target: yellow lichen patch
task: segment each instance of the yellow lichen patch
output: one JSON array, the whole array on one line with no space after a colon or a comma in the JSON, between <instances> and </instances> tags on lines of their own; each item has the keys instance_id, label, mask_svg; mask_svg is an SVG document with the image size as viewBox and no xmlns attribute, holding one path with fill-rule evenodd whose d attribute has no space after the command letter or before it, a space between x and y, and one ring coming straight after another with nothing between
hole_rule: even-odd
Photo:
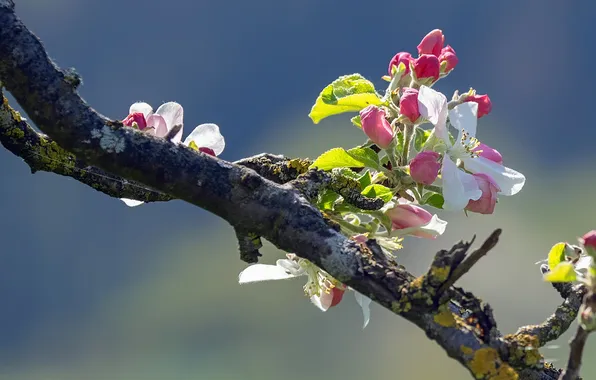
<instances>
[{"instance_id":1,"label":"yellow lichen patch","mask_svg":"<svg viewBox=\"0 0 596 380\"><path fill-rule=\"evenodd\" d=\"M424 280L424 276L422 276L418 277L410 282L410 287L413 288L418 288L418 289L422 288L422 285Z\"/></svg>"},{"instance_id":2,"label":"yellow lichen patch","mask_svg":"<svg viewBox=\"0 0 596 380\"><path fill-rule=\"evenodd\" d=\"M292 159L288 161L287 166L290 168L296 169L298 172L302 173L307 171L310 164L311 163L306 160L300 159Z\"/></svg>"},{"instance_id":3,"label":"yellow lichen patch","mask_svg":"<svg viewBox=\"0 0 596 380\"><path fill-rule=\"evenodd\" d=\"M498 354L495 349L486 347L476 350L472 359L468 362L468 366L476 379L497 380L516 380L520 377L513 368L507 364L502 362Z\"/></svg>"},{"instance_id":4,"label":"yellow lichen patch","mask_svg":"<svg viewBox=\"0 0 596 380\"><path fill-rule=\"evenodd\" d=\"M436 323L444 327L452 327L456 326L456 321L452 313L447 309L443 307L440 308L444 310L442 310L437 314L435 314L433 318Z\"/></svg>"},{"instance_id":5,"label":"yellow lichen patch","mask_svg":"<svg viewBox=\"0 0 596 380\"><path fill-rule=\"evenodd\" d=\"M440 267L432 266L430 269L430 273L433 278L440 282L442 282L446 281L450 273L450 268L446 267Z\"/></svg>"},{"instance_id":6,"label":"yellow lichen patch","mask_svg":"<svg viewBox=\"0 0 596 380\"><path fill-rule=\"evenodd\" d=\"M538 337L528 334L511 334L505 336L504 339L510 343L510 354L512 359L521 362L527 366L535 366L542 362L543 358L538 349L540 344Z\"/></svg>"},{"instance_id":7,"label":"yellow lichen patch","mask_svg":"<svg viewBox=\"0 0 596 380\"><path fill-rule=\"evenodd\" d=\"M472 355L474 352L472 348L462 345L461 344L460 349L464 355Z\"/></svg>"}]
</instances>

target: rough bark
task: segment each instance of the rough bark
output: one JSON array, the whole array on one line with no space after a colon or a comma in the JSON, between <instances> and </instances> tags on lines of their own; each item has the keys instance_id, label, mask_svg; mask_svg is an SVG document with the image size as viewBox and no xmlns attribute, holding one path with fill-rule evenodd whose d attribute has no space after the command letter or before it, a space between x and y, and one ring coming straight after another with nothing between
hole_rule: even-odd
<instances>
[{"instance_id":1,"label":"rough bark","mask_svg":"<svg viewBox=\"0 0 596 380\"><path fill-rule=\"evenodd\" d=\"M465 366L475 379L557 379L561 372L544 361L537 348L561 335L576 316L583 289L573 287L565 297L563 314L558 310L542 325L523 327L515 334L503 336L498 329L490 307L471 293L452 286L481 257L497 243L501 230L495 231L478 250L468 254L471 243L460 242L450 249L438 252L426 275L416 277L386 257L374 240L359 244L342 235L309 201L324 187L336 188L361 207L379 208L378 202L360 198L350 190L349 184L339 183L331 174L307 170L309 161L265 154L232 163L144 134L104 117L86 104L75 89L81 79L69 71L60 70L49 58L42 44L15 15L13 0L0 0L0 79L4 87L13 95L35 124L46 136L35 131L11 109L4 97L0 113L0 141L8 150L24 159L33 171L44 170L72 177L113 197L123 197L149 201L164 201L177 198L207 210L229 222L236 231L243 259L252 262L258 260L261 236L281 249L312 261L339 280L422 329L453 358Z\"/></svg>"}]
</instances>

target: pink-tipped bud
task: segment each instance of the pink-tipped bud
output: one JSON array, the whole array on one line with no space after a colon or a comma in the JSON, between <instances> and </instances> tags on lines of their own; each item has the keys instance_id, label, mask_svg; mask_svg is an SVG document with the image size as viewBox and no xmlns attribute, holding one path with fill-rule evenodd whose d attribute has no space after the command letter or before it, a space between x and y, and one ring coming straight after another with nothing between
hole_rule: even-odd
<instances>
[{"instance_id":1,"label":"pink-tipped bud","mask_svg":"<svg viewBox=\"0 0 596 380\"><path fill-rule=\"evenodd\" d=\"M417 79L421 79L432 78L435 80L439 80L440 70L440 64L439 60L437 56L428 54L424 54L418 58L413 61L413 66L415 74Z\"/></svg>"},{"instance_id":2,"label":"pink-tipped bud","mask_svg":"<svg viewBox=\"0 0 596 380\"><path fill-rule=\"evenodd\" d=\"M419 55L427 54L431 54L437 57L440 55L444 45L444 41L445 37L440 29L435 29L430 32L425 36L417 47Z\"/></svg>"},{"instance_id":3,"label":"pink-tipped bud","mask_svg":"<svg viewBox=\"0 0 596 380\"><path fill-rule=\"evenodd\" d=\"M361 123L363 131L369 138L373 142L382 149L388 148L394 139L394 133L393 129L386 119L385 117L385 113L381 108L371 105L360 111Z\"/></svg>"},{"instance_id":4,"label":"pink-tipped bud","mask_svg":"<svg viewBox=\"0 0 596 380\"><path fill-rule=\"evenodd\" d=\"M400 113L408 118L411 122L415 122L420 116L418 98L418 90L413 88L404 88L399 104Z\"/></svg>"},{"instance_id":5,"label":"pink-tipped bud","mask_svg":"<svg viewBox=\"0 0 596 380\"><path fill-rule=\"evenodd\" d=\"M429 223L432 218L432 214L418 206L410 204L399 204L386 212L386 215L392 220L392 229L394 230L420 227ZM433 238L436 236L423 231L417 231L411 234L414 236L429 238Z\"/></svg>"},{"instance_id":6,"label":"pink-tipped bud","mask_svg":"<svg viewBox=\"0 0 596 380\"><path fill-rule=\"evenodd\" d=\"M423 151L416 155L410 162L410 175L415 182L430 186L436 179L441 165L439 162L440 154L433 151Z\"/></svg>"},{"instance_id":7,"label":"pink-tipped bud","mask_svg":"<svg viewBox=\"0 0 596 380\"><path fill-rule=\"evenodd\" d=\"M133 113L128 115L122 122L125 126L127 126L131 127L136 123L140 131L146 128L147 124L146 120L143 114L144 113L136 112L138 113Z\"/></svg>"},{"instance_id":8,"label":"pink-tipped bud","mask_svg":"<svg viewBox=\"0 0 596 380\"><path fill-rule=\"evenodd\" d=\"M393 66L399 66L400 63L404 63L405 67L405 70L404 75L410 72L410 63L413 59L410 53L406 52L399 52L392 58L389 64L388 70L389 76L393 77Z\"/></svg>"},{"instance_id":9,"label":"pink-tipped bud","mask_svg":"<svg viewBox=\"0 0 596 380\"><path fill-rule=\"evenodd\" d=\"M593 230L583 235L580 239L580 241L585 248L594 251L596 251L596 230Z\"/></svg>"},{"instance_id":10,"label":"pink-tipped bud","mask_svg":"<svg viewBox=\"0 0 596 380\"><path fill-rule=\"evenodd\" d=\"M474 173L473 175L482 193L481 197L477 200L470 200L465 210L482 214L493 214L497 199L497 194L500 190L499 186L497 185L492 177L483 173Z\"/></svg>"},{"instance_id":11,"label":"pink-tipped bud","mask_svg":"<svg viewBox=\"0 0 596 380\"><path fill-rule=\"evenodd\" d=\"M465 100L467 102L472 101L477 103L478 105L478 110L477 117L480 118L490 113L492 109L492 104L488 95L470 95L472 96L468 96Z\"/></svg>"},{"instance_id":12,"label":"pink-tipped bud","mask_svg":"<svg viewBox=\"0 0 596 380\"><path fill-rule=\"evenodd\" d=\"M502 165L503 163L502 155L496 150L483 143L479 143L478 147L473 148L473 152L475 152L481 157L483 157L489 160Z\"/></svg>"},{"instance_id":13,"label":"pink-tipped bud","mask_svg":"<svg viewBox=\"0 0 596 380\"><path fill-rule=\"evenodd\" d=\"M458 63L458 59L454 50L450 45L448 45L441 50L441 54L438 57L442 68L442 72L448 73L455 68Z\"/></svg>"}]
</instances>

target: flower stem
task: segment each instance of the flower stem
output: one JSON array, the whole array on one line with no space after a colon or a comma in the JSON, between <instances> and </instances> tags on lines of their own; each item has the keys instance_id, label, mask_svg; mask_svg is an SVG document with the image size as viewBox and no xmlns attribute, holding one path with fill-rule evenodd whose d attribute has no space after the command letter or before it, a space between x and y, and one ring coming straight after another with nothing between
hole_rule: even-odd
<instances>
[{"instance_id":1,"label":"flower stem","mask_svg":"<svg viewBox=\"0 0 596 380\"><path fill-rule=\"evenodd\" d=\"M401 165L407 165L408 161L409 150L411 143L412 137L414 134L413 132L415 127L412 125L408 125L406 124L404 128L404 133L403 152L401 161Z\"/></svg>"}]
</instances>

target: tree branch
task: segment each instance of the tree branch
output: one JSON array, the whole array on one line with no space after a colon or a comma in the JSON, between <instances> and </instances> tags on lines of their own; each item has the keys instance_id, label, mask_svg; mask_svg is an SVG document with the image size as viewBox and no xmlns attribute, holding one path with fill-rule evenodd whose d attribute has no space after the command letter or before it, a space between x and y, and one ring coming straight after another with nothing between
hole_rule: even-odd
<instances>
[{"instance_id":1,"label":"tree branch","mask_svg":"<svg viewBox=\"0 0 596 380\"><path fill-rule=\"evenodd\" d=\"M2 144L14 153L24 158L33 170L47 170L66 175L93 186L94 182L85 182L85 176L73 173L97 170L110 180L100 190L112 196L155 201L178 198L205 209L229 222L236 231L243 260L257 261L260 235L279 248L311 261L337 279L418 326L477 379L557 379L559 371L545 364L529 334L528 342L502 337L490 308L471 293L451 286L497 243L500 230L495 231L479 250L466 257L471 244L460 242L448 251L439 251L426 275L415 277L385 255L374 239L360 244L347 238L309 202L325 187L343 193L344 198L361 205L373 200L360 199L348 183L346 187L331 174L308 170L310 161L263 154L233 164L156 137L147 135L102 116L86 104L75 91L80 78L59 69L49 58L41 43L14 14L14 1L0 0L0 79L38 127L53 139L39 135L12 111L4 98L0 116ZM455 310L450 300L456 301L465 311L465 315ZM37 150L43 145L52 145L52 152ZM131 187L131 182L145 188L142 193ZM50 165L57 162L63 164L60 169ZM48 156L57 161L45 162Z\"/></svg>"},{"instance_id":2,"label":"tree branch","mask_svg":"<svg viewBox=\"0 0 596 380\"><path fill-rule=\"evenodd\" d=\"M570 349L569 359L565 370L559 380L575 380L578 378L582 360L583 354L583 350L589 334L581 325L578 325L576 332L570 343L571 351Z\"/></svg>"}]
</instances>

